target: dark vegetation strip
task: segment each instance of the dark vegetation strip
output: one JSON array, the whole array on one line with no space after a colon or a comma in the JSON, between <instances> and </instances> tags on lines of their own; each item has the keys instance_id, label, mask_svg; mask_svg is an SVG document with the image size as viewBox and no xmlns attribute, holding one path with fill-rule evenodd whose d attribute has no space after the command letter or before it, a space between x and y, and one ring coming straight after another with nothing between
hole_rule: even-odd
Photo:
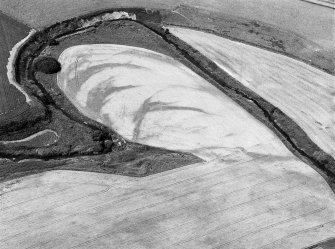
<instances>
[{"instance_id":1,"label":"dark vegetation strip","mask_svg":"<svg viewBox=\"0 0 335 249\"><path fill-rule=\"evenodd\" d=\"M117 174L135 177L142 177L176 168L187 165L203 162L203 160L194 156L189 153L182 153L133 143L129 143L125 150L115 151L111 153L99 155L92 155L80 158L70 157L64 157L45 160L34 159L25 160L19 163L11 161L2 163L0 162L0 182L18 178L29 175L40 173L51 170L66 170L85 171L112 174Z\"/></svg>"}]
</instances>

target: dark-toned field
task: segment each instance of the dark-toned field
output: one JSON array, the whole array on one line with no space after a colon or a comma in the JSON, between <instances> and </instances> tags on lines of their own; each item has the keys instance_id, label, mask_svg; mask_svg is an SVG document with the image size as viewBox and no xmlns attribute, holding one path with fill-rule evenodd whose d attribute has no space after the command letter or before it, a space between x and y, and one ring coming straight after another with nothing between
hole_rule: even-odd
<instances>
[{"instance_id":1,"label":"dark-toned field","mask_svg":"<svg viewBox=\"0 0 335 249\"><path fill-rule=\"evenodd\" d=\"M335 238L328 240L316 245L306 248L307 249L331 249L335 248Z\"/></svg>"},{"instance_id":2,"label":"dark-toned field","mask_svg":"<svg viewBox=\"0 0 335 249\"><path fill-rule=\"evenodd\" d=\"M9 52L15 44L26 36L28 35L29 29L26 25L21 24L1 13L0 14L0 51L1 55L0 60L0 121L6 119L10 119L14 116L16 116L27 110L29 106L26 104L26 100L24 95L17 90L14 86L9 84L7 76L7 71L6 67L8 60Z\"/></svg>"}]
</instances>

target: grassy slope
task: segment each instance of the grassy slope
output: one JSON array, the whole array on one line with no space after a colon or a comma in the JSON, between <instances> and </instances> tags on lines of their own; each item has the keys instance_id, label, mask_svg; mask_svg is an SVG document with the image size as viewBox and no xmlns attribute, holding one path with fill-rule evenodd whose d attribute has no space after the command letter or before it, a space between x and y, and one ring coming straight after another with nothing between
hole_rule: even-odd
<instances>
[{"instance_id":1,"label":"grassy slope","mask_svg":"<svg viewBox=\"0 0 335 249\"><path fill-rule=\"evenodd\" d=\"M13 86L9 84L7 77L7 71L6 67L8 60L9 52L16 43L22 39L27 35L29 31L28 27L15 21L8 17L0 13L0 51L1 55L0 60L0 119L7 118L11 115L13 115L12 111L15 110L18 112L25 110L27 107L25 104L25 97Z\"/></svg>"}]
</instances>

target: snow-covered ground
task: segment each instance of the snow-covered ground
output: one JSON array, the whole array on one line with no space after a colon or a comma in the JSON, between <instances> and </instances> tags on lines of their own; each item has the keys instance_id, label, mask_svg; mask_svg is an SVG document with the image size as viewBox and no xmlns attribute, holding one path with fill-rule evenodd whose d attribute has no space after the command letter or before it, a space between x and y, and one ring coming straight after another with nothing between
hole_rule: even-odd
<instances>
[{"instance_id":1,"label":"snow-covered ground","mask_svg":"<svg viewBox=\"0 0 335 249\"><path fill-rule=\"evenodd\" d=\"M293 119L309 136L315 143L325 151L331 154L335 153L335 77L308 65L304 63L282 55L264 50L256 47L233 41L211 34L193 30L175 27L168 27L170 31L175 35L188 43L207 57L212 60L220 67L236 79L271 103L276 106Z\"/></svg>"}]
</instances>

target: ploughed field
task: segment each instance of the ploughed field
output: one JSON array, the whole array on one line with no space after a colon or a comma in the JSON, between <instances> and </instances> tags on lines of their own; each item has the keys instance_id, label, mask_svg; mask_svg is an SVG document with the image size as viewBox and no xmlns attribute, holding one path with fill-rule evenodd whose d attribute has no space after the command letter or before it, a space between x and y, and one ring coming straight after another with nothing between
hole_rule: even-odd
<instances>
[{"instance_id":1,"label":"ploughed field","mask_svg":"<svg viewBox=\"0 0 335 249\"><path fill-rule=\"evenodd\" d=\"M335 154L335 77L310 66L304 63L279 54L241 43L233 41L208 33L188 29L173 27L169 27L170 32L182 39L214 62L221 68L237 80L272 104L280 109L297 123L319 147L329 154Z\"/></svg>"},{"instance_id":2,"label":"ploughed field","mask_svg":"<svg viewBox=\"0 0 335 249\"><path fill-rule=\"evenodd\" d=\"M7 119L14 115L18 115L25 111L29 106L27 105L25 96L12 85L9 82L7 76L7 70L6 66L8 62L9 52L16 43L22 39L28 34L29 30L26 26L0 13L0 50L1 54L0 61L0 121L3 119Z\"/></svg>"},{"instance_id":3,"label":"ploughed field","mask_svg":"<svg viewBox=\"0 0 335 249\"><path fill-rule=\"evenodd\" d=\"M117 21L95 26L74 35L64 36L42 52L58 58L63 70L57 75L47 76L40 72L35 75L52 97L58 96L57 103L72 102L64 104L64 109L74 106L84 115L111 128L129 141L193 154L201 158L203 162L140 178L88 172L62 171L52 171L24 177L0 183L0 248L212 248L269 248L305 248L331 238L335 235L335 197L330 187L320 174L292 154L272 131L238 104L239 98L231 99L215 86L212 79L189 61L181 57L176 46L167 43L162 37L137 23ZM277 96L271 92L272 87L288 103L302 106L311 99L290 99L289 93L306 93L304 73L313 79L308 88L321 93L322 97L328 96L325 92L332 88L328 76L303 64L270 56L278 56L240 47L222 42L219 37L209 37L205 32L195 38L194 31L179 29L171 28L170 32L175 33L199 50L205 46L203 53L232 75L272 103ZM332 140L306 121L310 117L314 122L316 105L311 105L306 115L292 115L301 126L306 123L308 135L318 132L320 140L314 141L321 146L332 146ZM47 129L26 138L13 141L4 141L19 147L26 143L47 144L57 143L58 135L53 130ZM252 71L237 69L238 59L226 56L224 66L218 58L224 53L219 50L223 45L233 55L240 50L252 59L245 58ZM302 80L294 88L283 93L279 83L287 84L296 79ZM321 125L328 125L330 100L322 101L321 106L327 116ZM263 96L259 91L253 77L270 83L260 88L268 89ZM285 103L279 108L289 115L297 109L286 109ZM276 71L277 66L287 73L286 78ZM59 89L64 93L67 99L60 94ZM206 39L211 39L212 43L206 43ZM321 97L312 95L314 100ZM88 156L78 163L88 160Z\"/></svg>"},{"instance_id":4,"label":"ploughed field","mask_svg":"<svg viewBox=\"0 0 335 249\"><path fill-rule=\"evenodd\" d=\"M202 158L207 162L191 165L143 178L136 178L80 172L56 171L40 174L1 184L4 194L0 216L2 237L0 245L5 248L65 248L264 248L304 248L330 238L335 232L335 195L321 176L309 166L295 157L272 132L224 94L204 79L179 62L166 55L141 48L108 44L76 45L68 48L59 57L63 69L58 76L58 85L82 113L113 128L126 138L136 142L190 152Z\"/></svg>"},{"instance_id":5,"label":"ploughed field","mask_svg":"<svg viewBox=\"0 0 335 249\"><path fill-rule=\"evenodd\" d=\"M0 184L2 195L0 215L0 248L102 248L191 248L232 248L295 249L307 247L332 237L335 232L335 206L334 195L325 182L313 169L295 158L266 156L241 158L236 153L231 155L231 160L214 160L209 162L191 165L143 178L133 178L122 176L85 172L63 171L51 171Z\"/></svg>"}]
</instances>

